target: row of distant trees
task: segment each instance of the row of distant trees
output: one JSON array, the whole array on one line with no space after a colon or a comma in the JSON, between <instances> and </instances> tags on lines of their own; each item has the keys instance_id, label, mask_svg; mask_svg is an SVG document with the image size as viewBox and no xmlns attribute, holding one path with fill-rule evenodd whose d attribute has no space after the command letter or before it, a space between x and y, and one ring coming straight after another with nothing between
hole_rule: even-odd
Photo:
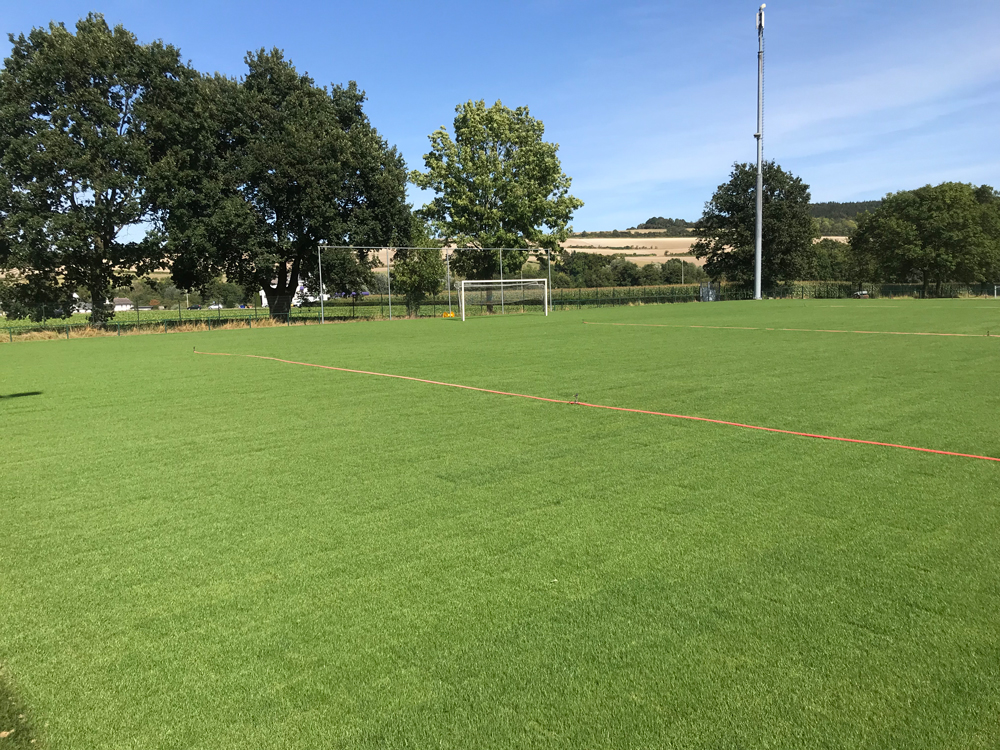
<instances>
[{"instance_id":1,"label":"row of distant trees","mask_svg":"<svg viewBox=\"0 0 1000 750\"><path fill-rule=\"evenodd\" d=\"M609 255L579 251L563 251L553 257L552 282L553 287L582 287L649 286L699 282L709 279L703 269L691 262L678 258L672 258L662 263L649 263L640 266L620 254ZM546 268L543 261L540 273L544 274Z\"/></svg>"},{"instance_id":2,"label":"row of distant trees","mask_svg":"<svg viewBox=\"0 0 1000 750\"><path fill-rule=\"evenodd\" d=\"M809 186L771 161L763 169L762 285L766 288L793 281L810 279L861 282L920 283L925 293L948 282L977 283L1000 281L1000 193L991 187L949 182L891 194L859 214L846 244L827 239L816 243L817 223L811 212ZM705 270L714 279L748 286L753 283L755 242L756 167L750 164L736 164L727 183L719 186L693 230L698 239L693 248L694 255L705 260Z\"/></svg>"},{"instance_id":3,"label":"row of distant trees","mask_svg":"<svg viewBox=\"0 0 1000 750\"><path fill-rule=\"evenodd\" d=\"M242 78L204 74L182 62L178 48L162 42L143 44L121 26L110 28L101 15L90 14L71 31L58 23L14 37L0 77L0 304L9 317L34 316L40 310L72 311L75 294L92 301L95 321L111 315L102 302L139 279L157 288L154 272L169 270L169 285L179 290L203 290L222 279L251 294L263 289L273 314L284 314L303 280L314 290L321 264L331 291L354 291L371 280L378 261L370 247L395 246L398 281L419 296L440 270L432 254L419 248L454 244L452 271L467 278L488 278L500 272L498 247L520 249L503 253L503 273L516 273L534 250L556 250L580 201L568 193L572 181L562 172L555 145L544 140L544 126L526 110L471 101L458 106L452 134L442 127L431 135L423 171L408 171L401 154L380 135L364 112L365 95L354 82L324 88L296 70L279 49L250 51ZM406 201L407 181L433 192L435 198L416 212Z\"/></svg>"}]
</instances>

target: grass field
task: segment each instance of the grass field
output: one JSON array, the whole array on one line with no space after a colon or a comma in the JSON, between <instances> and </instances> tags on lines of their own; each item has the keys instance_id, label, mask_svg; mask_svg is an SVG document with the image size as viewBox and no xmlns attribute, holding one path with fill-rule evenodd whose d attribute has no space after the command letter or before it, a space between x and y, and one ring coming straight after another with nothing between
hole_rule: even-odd
<instances>
[{"instance_id":1,"label":"grass field","mask_svg":"<svg viewBox=\"0 0 1000 750\"><path fill-rule=\"evenodd\" d=\"M431 319L13 344L0 348L0 520L0 722L18 723L0 748L996 748L1000 741L1000 463L529 400L249 358L195 355L193 347L410 376L540 396L706 417L793 430L1000 457L1000 336L1000 305L989 301L818 301L647 306L449 321ZM961 333L969 337L782 331L769 328Z\"/></svg>"}]
</instances>

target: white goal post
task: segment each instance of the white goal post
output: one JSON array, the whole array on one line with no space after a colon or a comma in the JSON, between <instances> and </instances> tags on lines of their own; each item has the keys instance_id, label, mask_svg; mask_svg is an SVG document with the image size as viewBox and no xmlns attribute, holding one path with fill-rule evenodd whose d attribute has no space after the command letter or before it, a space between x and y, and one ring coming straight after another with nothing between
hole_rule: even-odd
<instances>
[{"instance_id":1,"label":"white goal post","mask_svg":"<svg viewBox=\"0 0 1000 750\"><path fill-rule=\"evenodd\" d=\"M549 301L547 279L465 280L460 282L460 308L462 321L466 319L467 310L472 307L486 308L488 312L504 314L510 310L525 311L529 308L537 308L547 316L549 312Z\"/></svg>"}]
</instances>

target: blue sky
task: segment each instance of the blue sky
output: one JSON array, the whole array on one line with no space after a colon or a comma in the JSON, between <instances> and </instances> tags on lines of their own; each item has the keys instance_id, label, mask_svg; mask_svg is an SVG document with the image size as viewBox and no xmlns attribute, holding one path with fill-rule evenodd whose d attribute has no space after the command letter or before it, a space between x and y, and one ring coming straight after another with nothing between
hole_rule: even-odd
<instances>
[{"instance_id":1,"label":"blue sky","mask_svg":"<svg viewBox=\"0 0 1000 750\"><path fill-rule=\"evenodd\" d=\"M421 167L429 132L452 121L455 104L470 99L501 100L509 106L527 105L545 124L548 139L559 143L563 167L573 179L573 193L586 202L573 221L578 231L627 227L654 215L696 219L716 186L725 181L733 162L755 159L756 77L755 2L745 0L577 2L546 0L466 2L272 2L81 2L37 0L31 3L5 3L0 18L4 32L21 32L56 19L71 26L90 10L100 11L113 23L121 22L144 41L159 38L176 45L198 69L240 75L246 50L276 45L320 83L356 81L368 94L367 112L381 133L400 148L410 167ZM949 180L1000 185L1000 4L993 0L954 0L950 3L773 0L767 8L766 129L765 154L810 183L815 201L872 199L889 192Z\"/></svg>"}]
</instances>

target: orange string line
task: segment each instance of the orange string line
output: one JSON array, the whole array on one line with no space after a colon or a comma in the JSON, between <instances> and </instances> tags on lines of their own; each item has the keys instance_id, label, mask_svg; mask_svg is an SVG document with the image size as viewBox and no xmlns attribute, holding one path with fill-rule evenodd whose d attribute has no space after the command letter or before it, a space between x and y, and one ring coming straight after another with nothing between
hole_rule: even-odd
<instances>
[{"instance_id":1,"label":"orange string line","mask_svg":"<svg viewBox=\"0 0 1000 750\"><path fill-rule=\"evenodd\" d=\"M206 352L199 352L195 350L196 354L243 357L348 373L368 375L417 382L491 394L521 398L551 403L564 404L701 422L781 434L840 442L886 447L919 452L982 460L1000 463L1000 458L890 443L809 433L701 417L590 403L578 401L571 401L503 391L400 375L353 369L302 362L259 355Z\"/></svg>"}]
</instances>

